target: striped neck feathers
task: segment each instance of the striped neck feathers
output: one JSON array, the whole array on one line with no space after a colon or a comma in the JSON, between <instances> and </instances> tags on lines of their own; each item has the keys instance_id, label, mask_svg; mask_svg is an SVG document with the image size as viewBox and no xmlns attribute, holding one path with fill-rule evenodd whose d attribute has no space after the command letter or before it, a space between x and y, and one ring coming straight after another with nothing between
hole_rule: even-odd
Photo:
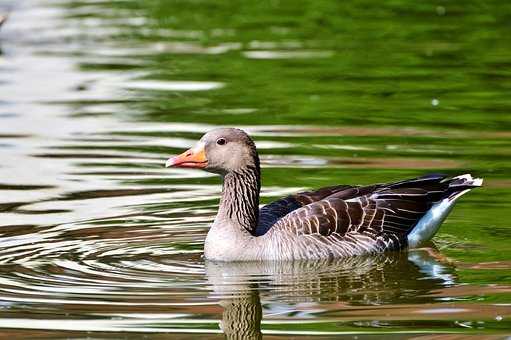
<instances>
[{"instance_id":1,"label":"striped neck feathers","mask_svg":"<svg viewBox=\"0 0 511 340\"><path fill-rule=\"evenodd\" d=\"M222 197L220 203L219 215L233 222L233 224L241 227L252 235L254 235L258 224L259 212L260 172L258 158L254 164L239 170L228 172L223 179L223 184Z\"/></svg>"}]
</instances>

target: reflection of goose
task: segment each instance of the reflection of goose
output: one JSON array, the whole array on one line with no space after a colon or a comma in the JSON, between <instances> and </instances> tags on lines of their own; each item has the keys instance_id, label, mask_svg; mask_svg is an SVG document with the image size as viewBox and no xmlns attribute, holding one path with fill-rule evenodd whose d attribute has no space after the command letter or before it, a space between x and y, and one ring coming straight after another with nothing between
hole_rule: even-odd
<instances>
[{"instance_id":1,"label":"reflection of goose","mask_svg":"<svg viewBox=\"0 0 511 340\"><path fill-rule=\"evenodd\" d=\"M466 175L450 178L440 175L431 175L395 183L366 186L356 186L341 185L293 195L276 201L259 210L260 173L259 160L255 145L246 133L237 129L218 129L205 134L195 148L168 160L166 166L199 168L221 174L224 180L222 197L218 213L205 241L205 256L209 259L226 261L249 260L295 260L333 258L354 255L371 254L417 246L432 238L452 208L456 199L469 190L482 184L482 180Z\"/></svg>"},{"instance_id":2,"label":"reflection of goose","mask_svg":"<svg viewBox=\"0 0 511 340\"><path fill-rule=\"evenodd\" d=\"M250 291L245 294L227 299L223 299L220 303L224 310L220 327L229 339L261 339L262 335L260 326L262 318L262 308L258 292L256 291Z\"/></svg>"},{"instance_id":3,"label":"reflection of goose","mask_svg":"<svg viewBox=\"0 0 511 340\"><path fill-rule=\"evenodd\" d=\"M455 278L450 267L439 262L427 251L420 249L405 253L391 253L383 255L353 257L342 259L315 261L288 261L278 262L272 261L250 262L206 262L206 270L208 281L212 286L214 296L220 298L220 303L224 309L221 327L228 338L249 338L256 339L261 337L260 325L263 311L259 299L265 299L266 293L271 294L269 298L290 303L306 302L313 303L334 302L353 305L374 305L402 303L403 304L432 302L434 298L428 295L431 291L454 284Z\"/></svg>"}]
</instances>

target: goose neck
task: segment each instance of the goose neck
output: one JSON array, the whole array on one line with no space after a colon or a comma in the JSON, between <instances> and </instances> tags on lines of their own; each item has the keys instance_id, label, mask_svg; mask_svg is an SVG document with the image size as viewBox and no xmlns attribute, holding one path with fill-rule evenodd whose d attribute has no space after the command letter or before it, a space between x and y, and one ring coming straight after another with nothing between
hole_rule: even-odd
<instances>
[{"instance_id":1,"label":"goose neck","mask_svg":"<svg viewBox=\"0 0 511 340\"><path fill-rule=\"evenodd\" d=\"M222 196L220 204L219 215L233 224L241 227L254 236L258 222L259 210L260 176L260 172L258 168L254 166L227 173L223 179L223 185Z\"/></svg>"}]
</instances>

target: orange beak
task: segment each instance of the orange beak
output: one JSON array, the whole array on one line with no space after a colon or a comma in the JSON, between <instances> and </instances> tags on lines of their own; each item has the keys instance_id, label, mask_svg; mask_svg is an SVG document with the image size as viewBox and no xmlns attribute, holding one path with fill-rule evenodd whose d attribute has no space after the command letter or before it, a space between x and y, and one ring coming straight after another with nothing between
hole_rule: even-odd
<instances>
[{"instance_id":1,"label":"orange beak","mask_svg":"<svg viewBox=\"0 0 511 340\"><path fill-rule=\"evenodd\" d=\"M206 168L208 161L206 157L205 150L203 145L198 145L192 149L190 149L179 155L174 157L169 158L166 162L165 167L170 167L193 168Z\"/></svg>"}]
</instances>

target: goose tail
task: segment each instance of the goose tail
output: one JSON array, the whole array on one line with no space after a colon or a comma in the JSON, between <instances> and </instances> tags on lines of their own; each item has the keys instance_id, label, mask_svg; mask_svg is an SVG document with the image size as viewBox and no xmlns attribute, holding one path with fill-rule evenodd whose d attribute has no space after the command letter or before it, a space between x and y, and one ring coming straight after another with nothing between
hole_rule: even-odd
<instances>
[{"instance_id":1,"label":"goose tail","mask_svg":"<svg viewBox=\"0 0 511 340\"><path fill-rule=\"evenodd\" d=\"M465 174L463 175L457 176L451 179L448 179L449 183L449 188L448 192L449 194L447 198L448 199L453 202L458 199L458 198L472 189L477 187L481 187L483 183L483 178L474 178L469 174Z\"/></svg>"},{"instance_id":2,"label":"goose tail","mask_svg":"<svg viewBox=\"0 0 511 340\"><path fill-rule=\"evenodd\" d=\"M456 201L463 195L474 188L482 186L483 182L483 178L474 178L469 174L465 174L456 177L443 179L443 182L448 182L448 187L445 196L439 201L434 203L428 212L421 218L408 235L408 248L416 248L428 241L435 235L443 221L444 221L454 206Z\"/></svg>"}]
</instances>

